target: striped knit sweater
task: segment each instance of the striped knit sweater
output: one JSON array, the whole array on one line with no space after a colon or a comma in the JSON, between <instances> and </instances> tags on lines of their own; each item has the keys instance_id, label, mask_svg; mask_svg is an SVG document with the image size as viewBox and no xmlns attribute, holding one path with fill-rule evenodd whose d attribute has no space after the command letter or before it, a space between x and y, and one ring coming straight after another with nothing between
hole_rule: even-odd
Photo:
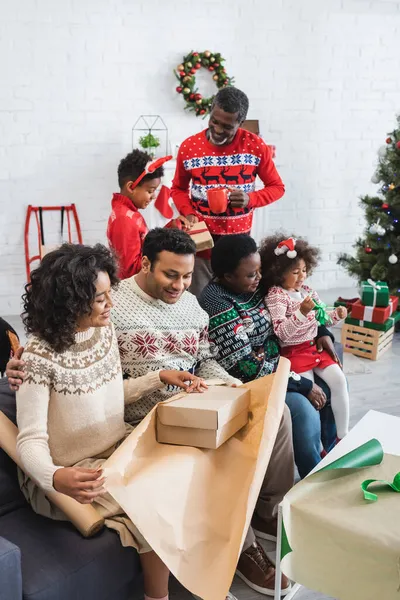
<instances>
[{"instance_id":1,"label":"striped knit sweater","mask_svg":"<svg viewBox=\"0 0 400 600\"><path fill-rule=\"evenodd\" d=\"M125 377L137 377L149 372L166 369L186 370L204 378L218 378L230 383L240 383L226 372L214 359L211 353L208 337L208 315L200 306L195 296L186 291L175 304L169 304L148 295L136 283L135 276L122 281L114 296L115 305L112 311L112 317L117 334L122 366ZM165 387L151 393L126 408L125 420L134 424L140 421L157 403L166 399L177 393L178 388Z\"/></svg>"},{"instance_id":2,"label":"striped knit sweater","mask_svg":"<svg viewBox=\"0 0 400 600\"><path fill-rule=\"evenodd\" d=\"M305 284L298 292L289 292L281 287L273 286L268 292L265 302L271 315L274 331L278 338L282 347L296 345L313 340L317 335L319 324L317 320L315 311L311 311L306 317L300 312L300 305L302 301L306 296L310 295L313 300L320 302L318 294ZM336 309L328 312L333 325L340 321Z\"/></svg>"}]
</instances>

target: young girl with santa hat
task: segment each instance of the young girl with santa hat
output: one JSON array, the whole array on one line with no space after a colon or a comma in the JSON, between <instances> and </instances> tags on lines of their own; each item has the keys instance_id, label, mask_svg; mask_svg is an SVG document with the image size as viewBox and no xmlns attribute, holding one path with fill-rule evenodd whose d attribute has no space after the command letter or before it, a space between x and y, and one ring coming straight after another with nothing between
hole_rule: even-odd
<instances>
[{"instance_id":1,"label":"young girl with santa hat","mask_svg":"<svg viewBox=\"0 0 400 600\"><path fill-rule=\"evenodd\" d=\"M321 301L317 293L304 282L318 264L319 250L311 246L304 239L286 238L282 233L264 238L260 251L262 266L262 285L265 295L265 302L270 312L275 333L280 341L281 354L290 359L293 371L313 381L315 373L326 382L331 390L331 403L336 423L338 438L342 438L348 433L349 421L349 398L346 379L340 366L326 351L318 352L315 339L319 325L334 325L347 316L346 307L339 307L331 311L325 311L326 307Z\"/></svg>"}]
</instances>

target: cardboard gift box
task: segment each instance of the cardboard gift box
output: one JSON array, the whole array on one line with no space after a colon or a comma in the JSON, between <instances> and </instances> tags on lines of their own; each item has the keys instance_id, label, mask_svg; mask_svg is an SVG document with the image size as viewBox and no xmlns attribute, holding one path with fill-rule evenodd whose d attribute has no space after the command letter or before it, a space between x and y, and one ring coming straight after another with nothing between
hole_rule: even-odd
<instances>
[{"instance_id":1,"label":"cardboard gift box","mask_svg":"<svg viewBox=\"0 0 400 600\"><path fill-rule=\"evenodd\" d=\"M356 325L358 326L385 332L392 328L400 319L400 312L396 312L383 323L378 323L367 321L360 319L356 319L352 317L347 317L345 321L347 324Z\"/></svg>"},{"instance_id":2,"label":"cardboard gift box","mask_svg":"<svg viewBox=\"0 0 400 600\"><path fill-rule=\"evenodd\" d=\"M213 248L214 244L212 237L208 229L206 224L203 222L198 222L193 225L192 229L188 232L191 236L196 244L196 248L198 252L209 249Z\"/></svg>"},{"instance_id":3,"label":"cardboard gift box","mask_svg":"<svg viewBox=\"0 0 400 600\"><path fill-rule=\"evenodd\" d=\"M250 399L250 392L244 388L235 388L224 386L211 386L202 393L194 393L190 394L180 393L169 401L158 405L157 410L157 442L162 443L212 449L216 449L247 424Z\"/></svg>"},{"instance_id":4,"label":"cardboard gift box","mask_svg":"<svg viewBox=\"0 0 400 600\"><path fill-rule=\"evenodd\" d=\"M379 324L383 324L397 309L398 303L398 296L391 296L387 307L366 306L359 300L353 304L352 313L352 318L362 320Z\"/></svg>"},{"instance_id":5,"label":"cardboard gift box","mask_svg":"<svg viewBox=\"0 0 400 600\"><path fill-rule=\"evenodd\" d=\"M361 283L361 301L365 306L369 306L386 307L389 305L390 297L389 291L387 283L380 281L375 282L370 279Z\"/></svg>"}]
</instances>

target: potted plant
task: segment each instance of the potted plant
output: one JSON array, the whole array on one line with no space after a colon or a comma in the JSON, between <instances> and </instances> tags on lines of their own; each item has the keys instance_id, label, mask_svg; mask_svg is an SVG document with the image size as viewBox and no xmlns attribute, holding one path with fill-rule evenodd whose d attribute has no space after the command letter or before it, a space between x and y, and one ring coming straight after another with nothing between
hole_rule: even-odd
<instances>
[{"instance_id":1,"label":"potted plant","mask_svg":"<svg viewBox=\"0 0 400 600\"><path fill-rule=\"evenodd\" d=\"M149 153L152 157L153 159L155 156L155 152L156 148L160 146L160 140L156 137L149 131L147 134L139 138L139 142L142 148Z\"/></svg>"}]
</instances>

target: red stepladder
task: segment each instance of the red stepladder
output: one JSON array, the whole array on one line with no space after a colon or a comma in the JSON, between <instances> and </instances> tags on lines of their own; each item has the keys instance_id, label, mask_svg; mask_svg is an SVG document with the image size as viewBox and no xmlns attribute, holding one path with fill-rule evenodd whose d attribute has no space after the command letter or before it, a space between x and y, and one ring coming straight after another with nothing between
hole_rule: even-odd
<instances>
[{"instance_id":1,"label":"red stepladder","mask_svg":"<svg viewBox=\"0 0 400 600\"><path fill-rule=\"evenodd\" d=\"M75 238L75 243L82 243L82 237L80 223L75 204L62 206L35 206L29 205L27 210L24 235L27 282L30 281L31 266L33 262L41 260L45 254L53 250L56 246L46 246L45 242L43 218L43 213L47 211L60 211L60 243L67 241L72 244ZM29 239L30 227L32 218L37 228L37 254L35 250L31 255ZM64 241L64 222L66 219L68 237Z\"/></svg>"}]
</instances>

